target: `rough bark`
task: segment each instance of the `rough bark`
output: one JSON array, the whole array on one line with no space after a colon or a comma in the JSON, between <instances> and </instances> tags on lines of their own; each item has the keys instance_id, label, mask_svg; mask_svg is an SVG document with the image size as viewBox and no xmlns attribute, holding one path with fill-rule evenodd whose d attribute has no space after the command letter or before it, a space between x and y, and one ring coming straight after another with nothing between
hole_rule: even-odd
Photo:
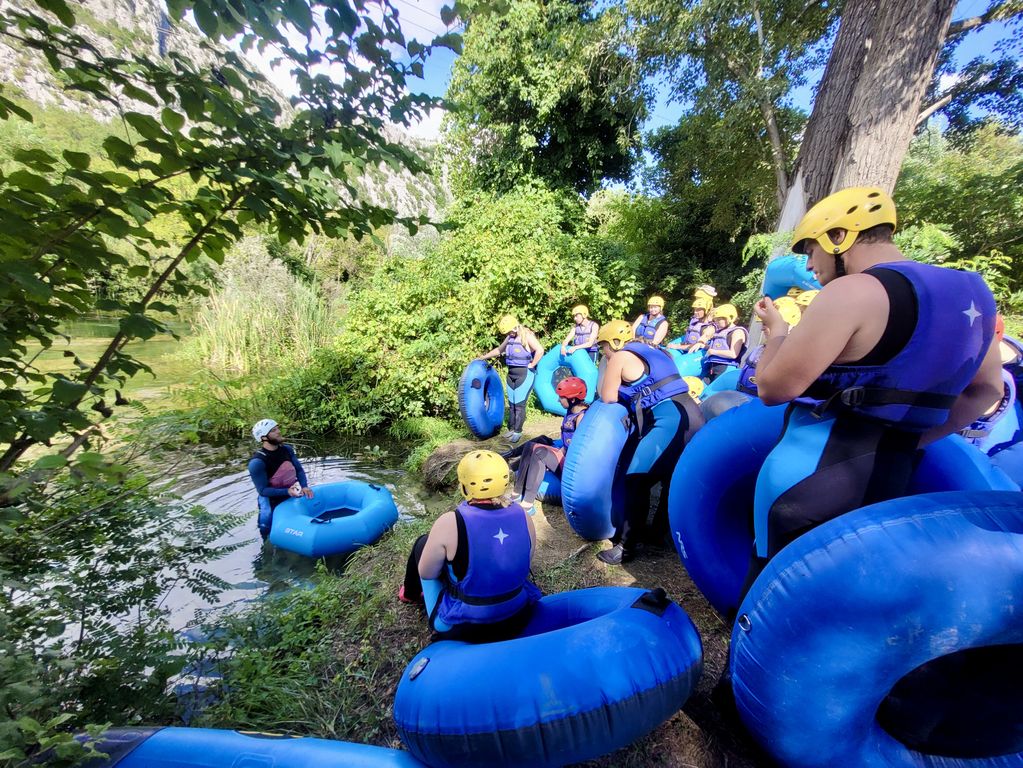
<instances>
[{"instance_id":1,"label":"rough bark","mask_svg":"<svg viewBox=\"0 0 1023 768\"><path fill-rule=\"evenodd\" d=\"M956 0L851 0L846 3L834 49L828 63L803 140L792 181L802 180L804 206L811 205L836 189L857 185L876 185L891 191L917 122L922 98L932 75L937 55L947 32Z\"/></svg>"}]
</instances>

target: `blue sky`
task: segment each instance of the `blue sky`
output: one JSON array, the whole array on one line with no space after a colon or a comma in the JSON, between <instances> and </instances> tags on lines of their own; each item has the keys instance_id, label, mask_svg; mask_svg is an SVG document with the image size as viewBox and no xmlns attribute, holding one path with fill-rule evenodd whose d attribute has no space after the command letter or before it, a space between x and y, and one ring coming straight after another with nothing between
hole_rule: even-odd
<instances>
[{"instance_id":1,"label":"blue sky","mask_svg":"<svg viewBox=\"0 0 1023 768\"><path fill-rule=\"evenodd\" d=\"M428 42L432 35L443 33L446 29L440 17L440 9L445 0L392 0L398 10L406 36ZM1005 41L1010 33L1006 23L992 23L977 31L969 33L956 52L957 63L964 63L979 55L990 52L998 42ZM449 50L438 50L428 60L422 81L412 85L431 95L442 96L445 92L456 55ZM647 131L676 123L685 108L671 100L669 90L663 82L654 82L656 97L650 108L650 115L643 128ZM792 103L808 112L812 105L813 92L824 70L820 70L810 74L808 84L794 90L791 95ZM986 9L989 0L961 0L952 18L957 19L979 15ZM439 124L439 115L435 115L418 130L420 136L433 136Z\"/></svg>"}]
</instances>

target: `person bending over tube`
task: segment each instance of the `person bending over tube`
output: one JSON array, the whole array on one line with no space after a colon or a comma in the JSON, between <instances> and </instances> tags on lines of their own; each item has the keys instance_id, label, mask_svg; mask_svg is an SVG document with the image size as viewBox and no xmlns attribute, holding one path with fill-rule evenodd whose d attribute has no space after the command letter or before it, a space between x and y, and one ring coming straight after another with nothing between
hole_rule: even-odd
<instances>
[{"instance_id":1,"label":"person bending over tube","mask_svg":"<svg viewBox=\"0 0 1023 768\"><path fill-rule=\"evenodd\" d=\"M589 309L584 305L576 305L572 310L574 325L569 331L561 345L561 355L568 355L577 350L584 349L596 364L598 355L596 340L599 329L599 324L589 318Z\"/></svg>"},{"instance_id":2,"label":"person bending over tube","mask_svg":"<svg viewBox=\"0 0 1023 768\"><path fill-rule=\"evenodd\" d=\"M567 377L558 384L555 390L563 407L568 410L561 423L560 444L545 436L529 441L522 448L515 486L518 501L529 516L534 514L534 505L539 488L548 470L560 477L569 446L588 406L585 402L587 393L585 381L577 377Z\"/></svg>"},{"instance_id":3,"label":"person bending over tube","mask_svg":"<svg viewBox=\"0 0 1023 768\"><path fill-rule=\"evenodd\" d=\"M261 446L248 462L248 472L258 495L259 512L257 524L264 541L270 533L273 509L289 497L313 497L305 472L292 447L284 443L277 421L270 419L262 419L252 427L252 436Z\"/></svg>"},{"instance_id":4,"label":"person bending over tube","mask_svg":"<svg viewBox=\"0 0 1023 768\"><path fill-rule=\"evenodd\" d=\"M462 457L457 469L458 483L464 499L455 510L440 515L427 535L420 536L413 546L398 595L402 602L424 604L431 628L442 638L481 642L505 639L517 635L528 621L532 607L540 598L541 592L529 579L532 555L535 548L535 532L533 524L520 505L505 499L511 473L505 460L495 453L481 449Z\"/></svg>"},{"instance_id":5,"label":"person bending over tube","mask_svg":"<svg viewBox=\"0 0 1023 768\"><path fill-rule=\"evenodd\" d=\"M640 315L632 324L633 335L636 340L644 342L654 346L660 345L667 336L669 325L667 318L663 315L664 299L656 295L649 298L647 305L647 313Z\"/></svg>"},{"instance_id":6,"label":"person bending over tube","mask_svg":"<svg viewBox=\"0 0 1023 768\"><path fill-rule=\"evenodd\" d=\"M650 506L650 494L654 484L661 483L660 501L655 519L655 534L667 531L667 503L671 476L682 450L695 432L704 422L699 406L689 394L688 389L668 353L644 343L632 340L632 327L622 319L605 324L598 337L598 345L608 362L598 387L602 402L624 404L631 416L634 425L624 451L630 457L625 476L626 499L624 520L615 532L611 548L597 554L598 559L608 564L618 564L633 559L640 548Z\"/></svg>"},{"instance_id":7,"label":"person bending over tube","mask_svg":"<svg viewBox=\"0 0 1023 768\"><path fill-rule=\"evenodd\" d=\"M774 302L765 296L754 310L771 334L755 371L759 396L767 405L790 403L782 436L765 461L757 479L754 507L755 549L746 583L746 590L767 561L796 537L831 519L862 506L905 495L922 446L964 428L998 403L1003 394L999 349L995 337L996 310L991 292L980 275L906 260L892 241L897 219L893 200L880 188L860 187L842 190L820 201L805 215L793 234L792 251L808 254L807 264L823 287L791 330Z\"/></svg>"},{"instance_id":8,"label":"person bending over tube","mask_svg":"<svg viewBox=\"0 0 1023 768\"><path fill-rule=\"evenodd\" d=\"M498 332L506 337L499 345L479 358L485 360L504 354L507 369L508 429L504 436L514 444L520 439L526 416L526 404L534 383L536 367L545 351L533 332L512 315L503 315L498 322Z\"/></svg>"}]
</instances>

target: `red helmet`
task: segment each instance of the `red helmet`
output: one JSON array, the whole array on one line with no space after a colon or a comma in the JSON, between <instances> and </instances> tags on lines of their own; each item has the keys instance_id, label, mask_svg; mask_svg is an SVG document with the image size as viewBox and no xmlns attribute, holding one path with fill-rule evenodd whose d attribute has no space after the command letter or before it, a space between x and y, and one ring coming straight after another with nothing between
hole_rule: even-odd
<instances>
[{"instance_id":1,"label":"red helmet","mask_svg":"<svg viewBox=\"0 0 1023 768\"><path fill-rule=\"evenodd\" d=\"M557 395L565 398L570 401L575 400L581 400L585 399L587 392L586 384L581 378L575 377L567 377L557 384L555 391Z\"/></svg>"}]
</instances>

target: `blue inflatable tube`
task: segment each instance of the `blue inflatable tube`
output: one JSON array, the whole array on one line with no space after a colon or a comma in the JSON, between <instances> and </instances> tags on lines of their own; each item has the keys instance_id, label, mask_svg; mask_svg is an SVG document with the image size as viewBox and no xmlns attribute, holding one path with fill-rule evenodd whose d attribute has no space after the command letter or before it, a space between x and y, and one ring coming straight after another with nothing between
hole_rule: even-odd
<instances>
[{"instance_id":1,"label":"blue inflatable tube","mask_svg":"<svg viewBox=\"0 0 1023 768\"><path fill-rule=\"evenodd\" d=\"M781 434L786 406L767 407L756 397L747 404L720 414L697 432L682 455L674 471L669 494L669 512L672 540L687 572L712 605L724 616L734 612L747 571L753 544L753 495L759 469ZM978 450L955 435L928 446L913 477L912 494L951 490L1020 490Z\"/></svg>"},{"instance_id":2,"label":"blue inflatable tube","mask_svg":"<svg viewBox=\"0 0 1023 768\"><path fill-rule=\"evenodd\" d=\"M539 487L537 497L541 502L560 505L562 497L562 489L561 478L557 475L549 470L544 473L544 478Z\"/></svg>"},{"instance_id":3,"label":"blue inflatable tube","mask_svg":"<svg viewBox=\"0 0 1023 768\"><path fill-rule=\"evenodd\" d=\"M623 509L625 463L620 461L630 432L627 409L619 404L608 404L598 400L589 407L576 432L566 456L561 477L562 503L566 516L573 530L584 539L596 541L611 538Z\"/></svg>"},{"instance_id":4,"label":"blue inflatable tube","mask_svg":"<svg viewBox=\"0 0 1023 768\"><path fill-rule=\"evenodd\" d=\"M105 732L98 747L110 757L99 762L88 762L94 768L222 768L226 766L244 766L272 768L308 768L312 766L334 766L348 768L426 768L421 763L406 752L380 747L314 738L300 738L282 735L199 728L166 727L115 729Z\"/></svg>"},{"instance_id":5,"label":"blue inflatable tube","mask_svg":"<svg viewBox=\"0 0 1023 768\"><path fill-rule=\"evenodd\" d=\"M313 487L314 498L289 498L275 508L269 539L275 546L306 556L317 557L345 554L376 541L398 520L398 511L390 492L384 487L359 481L346 481Z\"/></svg>"},{"instance_id":6,"label":"blue inflatable tube","mask_svg":"<svg viewBox=\"0 0 1023 768\"><path fill-rule=\"evenodd\" d=\"M499 374L483 360L474 360L465 368L458 385L458 397L460 413L471 433L478 439L488 439L499 432L504 419L504 388Z\"/></svg>"},{"instance_id":7,"label":"blue inflatable tube","mask_svg":"<svg viewBox=\"0 0 1023 768\"><path fill-rule=\"evenodd\" d=\"M716 378L713 382L706 386L701 397L701 401L715 394L724 391L735 391L738 385L741 369L737 367L732 367L727 370Z\"/></svg>"},{"instance_id":8,"label":"blue inflatable tube","mask_svg":"<svg viewBox=\"0 0 1023 768\"><path fill-rule=\"evenodd\" d=\"M684 353L679 350L664 348L672 358L681 376L702 376L703 360L705 354L703 350L692 352Z\"/></svg>"},{"instance_id":9,"label":"blue inflatable tube","mask_svg":"<svg viewBox=\"0 0 1023 768\"><path fill-rule=\"evenodd\" d=\"M546 352L537 365L534 390L542 408L548 413L565 416L566 410L561 404L555 390L557 383L555 379L558 369L564 367L571 371L570 375L578 377L585 382L587 390L586 403L592 402L595 396L598 378L597 367L585 350L576 350L567 356L560 353L560 347L556 346Z\"/></svg>"},{"instance_id":10,"label":"blue inflatable tube","mask_svg":"<svg viewBox=\"0 0 1023 768\"><path fill-rule=\"evenodd\" d=\"M771 560L743 602L732 636L731 664L737 709L750 732L779 765L795 768L854 766L861 768L1004 768L1023 766L1023 497L1019 493L971 491L907 497L865 507L823 524L796 540Z\"/></svg>"},{"instance_id":11,"label":"blue inflatable tube","mask_svg":"<svg viewBox=\"0 0 1023 768\"><path fill-rule=\"evenodd\" d=\"M818 290L822 287L811 271L806 268L807 256L790 254L774 259L767 264L763 293L773 299L786 295L790 287L796 287L802 290Z\"/></svg>"},{"instance_id":12,"label":"blue inflatable tube","mask_svg":"<svg viewBox=\"0 0 1023 768\"><path fill-rule=\"evenodd\" d=\"M698 634L685 612L665 597L663 591L618 587L600 587L546 596L536 605L521 638L479 645L445 640L428 646L412 660L399 682L393 712L400 737L412 754L434 768L488 766L560 766L592 759L630 744L677 712L694 689L702 672L702 648Z\"/></svg>"}]
</instances>

